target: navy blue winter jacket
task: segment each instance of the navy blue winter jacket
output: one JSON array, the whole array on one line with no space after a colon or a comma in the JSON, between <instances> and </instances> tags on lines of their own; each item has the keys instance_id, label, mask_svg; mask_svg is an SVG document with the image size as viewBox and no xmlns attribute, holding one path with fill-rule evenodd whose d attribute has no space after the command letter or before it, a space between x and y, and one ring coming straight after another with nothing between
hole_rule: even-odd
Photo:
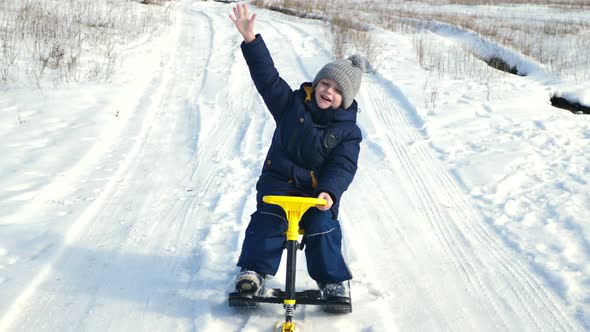
<instances>
[{"instance_id":1,"label":"navy blue winter jacket","mask_svg":"<svg viewBox=\"0 0 590 332\"><path fill-rule=\"evenodd\" d=\"M285 81L280 77L262 37L258 33L255 40L249 43L242 42L241 48L255 85L276 123L276 129L256 187L258 207L262 205L263 195L282 194L317 197L321 192L328 192L334 201L332 211L335 220L338 215L338 208L342 194L349 186L356 172L362 134L356 123L357 109L356 101L346 110L342 108L322 110L316 104L311 83L303 83L298 90L293 91Z\"/></svg>"}]
</instances>

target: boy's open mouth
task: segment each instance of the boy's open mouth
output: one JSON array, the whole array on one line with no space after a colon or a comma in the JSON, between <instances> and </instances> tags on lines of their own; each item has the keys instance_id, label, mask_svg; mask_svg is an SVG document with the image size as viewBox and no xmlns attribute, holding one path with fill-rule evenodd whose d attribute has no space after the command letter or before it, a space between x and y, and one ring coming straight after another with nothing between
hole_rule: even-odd
<instances>
[{"instance_id":1,"label":"boy's open mouth","mask_svg":"<svg viewBox=\"0 0 590 332\"><path fill-rule=\"evenodd\" d=\"M332 101L332 100L323 95L321 95L321 98L325 100L326 101L331 103Z\"/></svg>"}]
</instances>

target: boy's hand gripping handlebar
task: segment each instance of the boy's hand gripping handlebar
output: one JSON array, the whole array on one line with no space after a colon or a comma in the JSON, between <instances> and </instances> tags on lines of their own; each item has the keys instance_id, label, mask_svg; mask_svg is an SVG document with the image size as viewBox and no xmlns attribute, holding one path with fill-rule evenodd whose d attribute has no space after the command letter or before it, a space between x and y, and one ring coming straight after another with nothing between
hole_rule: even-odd
<instances>
[{"instance_id":1,"label":"boy's hand gripping handlebar","mask_svg":"<svg viewBox=\"0 0 590 332\"><path fill-rule=\"evenodd\" d=\"M288 222L287 236L287 240L297 240L299 235L299 222L304 213L311 207L318 205L325 205L327 200L317 198L307 197L285 196L267 196L262 197L265 203L278 205L282 207L286 214Z\"/></svg>"}]
</instances>

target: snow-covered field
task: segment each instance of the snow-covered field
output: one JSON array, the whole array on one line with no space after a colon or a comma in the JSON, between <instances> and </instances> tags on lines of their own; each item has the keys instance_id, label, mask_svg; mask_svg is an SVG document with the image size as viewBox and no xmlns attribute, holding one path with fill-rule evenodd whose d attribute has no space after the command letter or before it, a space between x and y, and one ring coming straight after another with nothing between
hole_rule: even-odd
<instances>
[{"instance_id":1,"label":"snow-covered field","mask_svg":"<svg viewBox=\"0 0 590 332\"><path fill-rule=\"evenodd\" d=\"M184 0L176 5L171 28L125 51L122 67L109 84L95 83L65 84L41 91L10 84L0 89L0 331L269 331L282 314L282 306L264 305L257 311L233 311L227 305L244 231L255 206L255 183L275 125L252 84L238 45L242 40L227 16L231 7L221 3ZM345 256L353 273L353 314L342 316L327 315L312 306L298 308L295 316L308 330L379 331L590 331L590 118L551 107L549 95L558 90L589 101L588 84L556 78L531 61L530 68L540 68L527 77L496 73L482 62L473 62L490 76L490 80L438 77L418 66L411 35L376 29L374 35L384 47L378 72L365 75L358 100L362 110L358 118L364 137L357 176L344 196L341 209ZM310 80L330 58L330 47L322 23L259 9L256 30L263 35L281 74L293 87ZM448 46L473 42L458 35L432 33L431 38ZM298 288L313 288L300 255ZM280 287L284 266L270 284Z\"/></svg>"}]
</instances>

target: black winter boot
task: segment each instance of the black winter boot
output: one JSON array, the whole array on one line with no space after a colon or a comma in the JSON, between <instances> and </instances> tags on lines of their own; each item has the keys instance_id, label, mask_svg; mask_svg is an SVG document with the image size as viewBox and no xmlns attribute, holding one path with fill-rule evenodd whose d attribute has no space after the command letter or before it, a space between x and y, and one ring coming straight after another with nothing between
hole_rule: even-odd
<instances>
[{"instance_id":1,"label":"black winter boot","mask_svg":"<svg viewBox=\"0 0 590 332\"><path fill-rule=\"evenodd\" d=\"M264 284L264 280L265 276L254 271L250 270L243 269L236 277L235 282L236 291L242 293L253 294L262 288Z\"/></svg>"},{"instance_id":2,"label":"black winter boot","mask_svg":"<svg viewBox=\"0 0 590 332\"><path fill-rule=\"evenodd\" d=\"M326 304L323 309L325 312L338 313L348 313L352 312L351 300L350 291L349 280L341 282L335 283L317 283L322 293L322 295L326 300Z\"/></svg>"}]
</instances>

